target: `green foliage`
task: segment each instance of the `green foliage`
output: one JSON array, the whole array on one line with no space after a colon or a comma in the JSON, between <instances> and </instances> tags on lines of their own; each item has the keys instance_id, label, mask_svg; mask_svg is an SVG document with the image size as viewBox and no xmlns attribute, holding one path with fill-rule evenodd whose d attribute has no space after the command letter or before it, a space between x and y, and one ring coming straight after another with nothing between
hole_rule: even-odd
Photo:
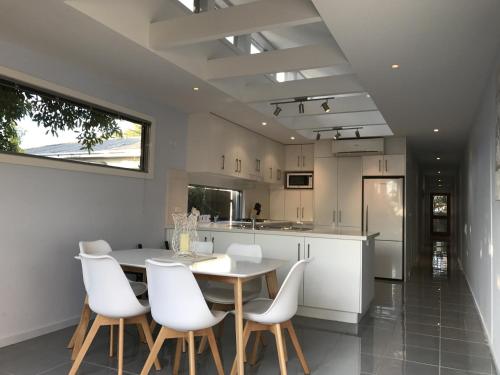
<instances>
[{"instance_id":1,"label":"green foliage","mask_svg":"<svg viewBox=\"0 0 500 375\"><path fill-rule=\"evenodd\" d=\"M106 140L116 136L122 137L122 132L115 118L104 112L87 107L80 106L48 95L30 93L17 88L13 88L0 85L0 151L13 152L19 151L20 136L16 128L17 122L27 115L41 127L45 128L47 134L57 137L59 132L69 130L77 132L78 143L90 153L95 145L101 144Z\"/></svg>"}]
</instances>

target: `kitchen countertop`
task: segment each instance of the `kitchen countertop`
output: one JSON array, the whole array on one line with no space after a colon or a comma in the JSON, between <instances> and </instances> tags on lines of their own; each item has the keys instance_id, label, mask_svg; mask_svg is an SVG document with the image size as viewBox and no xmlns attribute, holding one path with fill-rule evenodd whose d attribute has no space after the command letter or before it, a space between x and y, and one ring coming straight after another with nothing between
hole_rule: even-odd
<instances>
[{"instance_id":1,"label":"kitchen countertop","mask_svg":"<svg viewBox=\"0 0 500 375\"><path fill-rule=\"evenodd\" d=\"M349 240L359 240L364 241L375 237L379 235L379 233L365 232L360 229L350 228L339 228L328 226L323 226L311 225L312 229L311 230L275 229L255 229L234 227L226 223L209 223L205 224L199 224L197 229L200 230L243 233L269 235L282 235L304 237L308 237L327 238ZM301 226L301 224L297 224L297 226ZM166 229L171 229L171 227Z\"/></svg>"}]
</instances>

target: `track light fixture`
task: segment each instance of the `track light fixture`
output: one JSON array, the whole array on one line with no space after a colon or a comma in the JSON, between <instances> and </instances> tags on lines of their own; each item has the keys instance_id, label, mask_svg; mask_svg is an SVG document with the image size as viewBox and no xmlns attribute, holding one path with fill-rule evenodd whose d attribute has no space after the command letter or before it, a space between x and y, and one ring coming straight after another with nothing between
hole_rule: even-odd
<instances>
[{"instance_id":1,"label":"track light fixture","mask_svg":"<svg viewBox=\"0 0 500 375\"><path fill-rule=\"evenodd\" d=\"M303 102L300 102L299 107L299 113L302 114L304 113L304 106Z\"/></svg>"},{"instance_id":2,"label":"track light fixture","mask_svg":"<svg viewBox=\"0 0 500 375\"><path fill-rule=\"evenodd\" d=\"M341 138L341 134L339 130L337 130L337 131L333 138L335 140L337 140Z\"/></svg>"},{"instance_id":3,"label":"track light fixture","mask_svg":"<svg viewBox=\"0 0 500 375\"><path fill-rule=\"evenodd\" d=\"M317 97L297 97L282 101L269 103L270 105L275 106L274 115L278 116L282 108L278 105L299 103L298 108L300 114L304 114L305 110L304 102L317 101L323 101L321 107L323 111L327 113L331 112L331 109L329 105L329 101L336 98L332 96L319 96Z\"/></svg>"},{"instance_id":4,"label":"track light fixture","mask_svg":"<svg viewBox=\"0 0 500 375\"><path fill-rule=\"evenodd\" d=\"M337 127L324 128L316 129L312 130L314 135L315 132L316 134L316 139L318 142L321 138L321 133L324 132L335 132L334 136L333 134L333 139L336 140L340 139L342 136L341 131L350 130L354 130L355 132L355 136L357 139L361 138L360 129L363 129L363 127L357 126L339 126ZM348 137L345 139L353 139L349 137Z\"/></svg>"},{"instance_id":5,"label":"track light fixture","mask_svg":"<svg viewBox=\"0 0 500 375\"><path fill-rule=\"evenodd\" d=\"M358 129L357 128L355 132L356 138L361 138L361 137L360 133Z\"/></svg>"},{"instance_id":6,"label":"track light fixture","mask_svg":"<svg viewBox=\"0 0 500 375\"><path fill-rule=\"evenodd\" d=\"M319 141L321 137L321 133L318 131L316 135L316 140Z\"/></svg>"},{"instance_id":7,"label":"track light fixture","mask_svg":"<svg viewBox=\"0 0 500 375\"><path fill-rule=\"evenodd\" d=\"M322 109L323 107L324 112L328 113L331 110L328 104L328 98L326 101L321 104Z\"/></svg>"},{"instance_id":8,"label":"track light fixture","mask_svg":"<svg viewBox=\"0 0 500 375\"><path fill-rule=\"evenodd\" d=\"M282 108L277 105L276 106L276 107L273 113L275 117L279 116L279 115L282 110Z\"/></svg>"}]
</instances>

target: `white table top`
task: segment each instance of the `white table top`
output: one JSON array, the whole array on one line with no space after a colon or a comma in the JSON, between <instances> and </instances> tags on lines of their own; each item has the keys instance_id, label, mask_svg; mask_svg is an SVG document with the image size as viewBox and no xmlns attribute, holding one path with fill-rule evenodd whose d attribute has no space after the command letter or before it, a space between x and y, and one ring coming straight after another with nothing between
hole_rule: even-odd
<instances>
[{"instance_id":1,"label":"white table top","mask_svg":"<svg viewBox=\"0 0 500 375\"><path fill-rule=\"evenodd\" d=\"M287 263L286 261L282 260L267 258L260 259L251 257L234 256L225 254L213 253L214 259L197 262L189 266L192 272L196 274L203 274L217 276L233 277L244 278L262 275L275 270ZM144 268L146 259L160 258L172 255L171 251L160 249L133 249L131 250L124 250L112 251L109 255L113 257L123 266L128 266Z\"/></svg>"}]
</instances>

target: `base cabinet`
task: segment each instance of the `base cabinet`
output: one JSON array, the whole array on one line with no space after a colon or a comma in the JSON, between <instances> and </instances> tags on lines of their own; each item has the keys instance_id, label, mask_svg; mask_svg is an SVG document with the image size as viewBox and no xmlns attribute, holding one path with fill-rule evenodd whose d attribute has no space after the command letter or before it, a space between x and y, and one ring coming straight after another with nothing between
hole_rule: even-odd
<instances>
[{"instance_id":1,"label":"base cabinet","mask_svg":"<svg viewBox=\"0 0 500 375\"><path fill-rule=\"evenodd\" d=\"M304 305L309 307L361 313L361 286L359 282L361 278L361 241L337 240L318 238L309 238L305 237L305 257L314 258L306 269L304 277Z\"/></svg>"},{"instance_id":2,"label":"base cabinet","mask_svg":"<svg viewBox=\"0 0 500 375\"><path fill-rule=\"evenodd\" d=\"M259 234L255 234L255 244L262 246L263 256L266 258L273 258L287 261L287 265L280 267L277 271L277 275L279 286L283 283L290 270L298 260L303 259L304 249L304 238L295 236L282 236ZM303 304L303 286L302 289L299 293L299 305ZM263 291L263 296L268 297L267 291Z\"/></svg>"}]
</instances>

